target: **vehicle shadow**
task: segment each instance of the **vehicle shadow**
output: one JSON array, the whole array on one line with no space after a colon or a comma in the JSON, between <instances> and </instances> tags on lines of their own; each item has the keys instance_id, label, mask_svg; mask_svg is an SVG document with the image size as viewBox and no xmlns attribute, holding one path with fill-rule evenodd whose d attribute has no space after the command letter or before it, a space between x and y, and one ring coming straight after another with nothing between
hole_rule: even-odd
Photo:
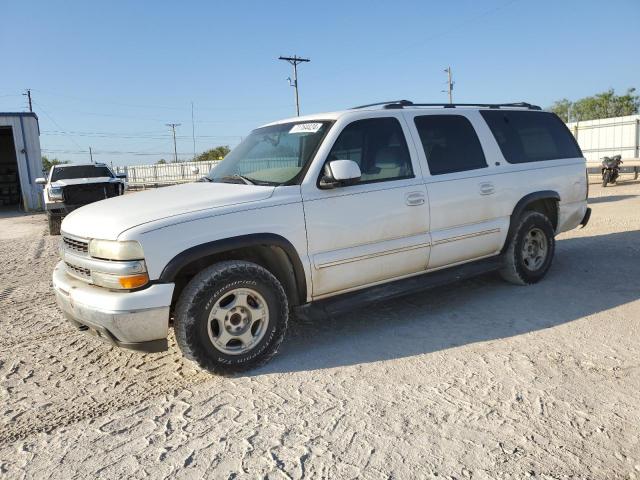
<instances>
[{"instance_id":1,"label":"vehicle shadow","mask_svg":"<svg viewBox=\"0 0 640 480\"><path fill-rule=\"evenodd\" d=\"M619 201L634 198L635 198L639 195L611 195L609 196L604 196L592 198L588 198L588 204L593 204L611 202Z\"/></svg>"},{"instance_id":2,"label":"vehicle shadow","mask_svg":"<svg viewBox=\"0 0 640 480\"><path fill-rule=\"evenodd\" d=\"M640 289L637 284L640 230L619 233L559 240L553 266L545 279L536 285L525 287L512 286L502 281L497 274L490 274L357 310L342 316L313 321L292 320L290 332L279 353L270 363L248 375L312 370L359 364L413 356L478 342L502 339L557 326L640 299ZM597 254L616 245L616 261L612 263L609 255ZM597 295L604 284L607 288L607 295Z\"/></svg>"}]
</instances>

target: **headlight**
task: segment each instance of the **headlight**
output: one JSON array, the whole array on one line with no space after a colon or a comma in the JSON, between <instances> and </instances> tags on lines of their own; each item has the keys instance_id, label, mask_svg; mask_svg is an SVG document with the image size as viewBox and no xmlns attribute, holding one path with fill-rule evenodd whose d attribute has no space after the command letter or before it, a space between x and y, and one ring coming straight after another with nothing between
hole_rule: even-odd
<instances>
[{"instance_id":1,"label":"headlight","mask_svg":"<svg viewBox=\"0 0 640 480\"><path fill-rule=\"evenodd\" d=\"M48 196L50 200L62 200L63 198L63 191L62 187L50 187L48 191Z\"/></svg>"},{"instance_id":2,"label":"headlight","mask_svg":"<svg viewBox=\"0 0 640 480\"><path fill-rule=\"evenodd\" d=\"M94 239L89 242L88 252L91 257L110 260L133 260L144 259L142 247L137 241L120 241L98 240Z\"/></svg>"}]
</instances>

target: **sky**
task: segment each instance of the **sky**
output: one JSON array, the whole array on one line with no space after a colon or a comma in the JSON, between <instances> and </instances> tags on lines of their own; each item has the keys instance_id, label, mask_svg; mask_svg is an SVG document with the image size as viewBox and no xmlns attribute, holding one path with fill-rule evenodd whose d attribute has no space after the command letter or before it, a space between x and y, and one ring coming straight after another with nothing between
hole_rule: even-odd
<instances>
[{"instance_id":1,"label":"sky","mask_svg":"<svg viewBox=\"0 0 640 480\"><path fill-rule=\"evenodd\" d=\"M25 88L32 89L34 109L40 120L42 152L50 157L77 162L89 161L89 146L95 161L121 165L154 163L160 159L173 160L173 139L167 123L177 123L177 156L184 161L193 158L195 132L197 153L219 145L235 145L252 129L265 123L295 115L294 89L288 84L292 66L276 58L295 54L312 59L299 67L301 114L338 110L365 103L397 99L430 102L447 102L445 67L452 66L455 102L504 102L525 101L546 107L559 98L576 99L612 88L622 92L631 87L640 88L640 59L637 32L640 22L640 0L578 1L517 0L385 1L162 1L3 1L0 25L0 44L4 47L0 72L0 111L26 111Z\"/></svg>"}]
</instances>

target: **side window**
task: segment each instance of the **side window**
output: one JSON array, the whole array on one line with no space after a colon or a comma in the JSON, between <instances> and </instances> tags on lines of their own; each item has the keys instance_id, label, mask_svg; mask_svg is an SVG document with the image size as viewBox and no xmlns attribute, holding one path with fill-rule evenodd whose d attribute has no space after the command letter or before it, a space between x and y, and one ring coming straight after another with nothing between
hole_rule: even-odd
<instances>
[{"instance_id":1,"label":"side window","mask_svg":"<svg viewBox=\"0 0 640 480\"><path fill-rule=\"evenodd\" d=\"M426 115L415 117L414 121L427 159L431 175L436 175L477 169L487 167L486 159L479 140L473 126L466 117L458 115Z\"/></svg>"},{"instance_id":2,"label":"side window","mask_svg":"<svg viewBox=\"0 0 640 480\"><path fill-rule=\"evenodd\" d=\"M510 163L523 163L557 159L582 157L582 153L570 132L558 117L554 114L546 112L483 110L481 114L489 126L506 160Z\"/></svg>"},{"instance_id":3,"label":"side window","mask_svg":"<svg viewBox=\"0 0 640 480\"><path fill-rule=\"evenodd\" d=\"M410 178L414 176L406 140L399 121L395 118L375 118L355 121L343 129L328 155L327 161L338 160L352 160L359 165L362 175L359 183L364 183L397 179Z\"/></svg>"}]
</instances>

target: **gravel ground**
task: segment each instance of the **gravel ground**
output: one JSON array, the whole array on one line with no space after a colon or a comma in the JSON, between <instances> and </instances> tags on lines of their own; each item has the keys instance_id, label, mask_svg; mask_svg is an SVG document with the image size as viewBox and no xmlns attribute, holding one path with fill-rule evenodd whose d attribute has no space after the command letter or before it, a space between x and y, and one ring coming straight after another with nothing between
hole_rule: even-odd
<instances>
[{"instance_id":1,"label":"gravel ground","mask_svg":"<svg viewBox=\"0 0 640 480\"><path fill-rule=\"evenodd\" d=\"M593 216L589 227L559 236L555 262L546 280L532 287L514 287L491 274L322 322L294 322L279 355L267 366L244 377L224 378L201 372L182 359L172 338L169 353L146 355L114 349L64 323L50 289L50 274L56 261L57 238L48 237L43 215L0 218L0 460L0 477L13 478L380 478L640 478L640 326L640 182L628 181L607 189L591 184Z\"/></svg>"}]
</instances>

